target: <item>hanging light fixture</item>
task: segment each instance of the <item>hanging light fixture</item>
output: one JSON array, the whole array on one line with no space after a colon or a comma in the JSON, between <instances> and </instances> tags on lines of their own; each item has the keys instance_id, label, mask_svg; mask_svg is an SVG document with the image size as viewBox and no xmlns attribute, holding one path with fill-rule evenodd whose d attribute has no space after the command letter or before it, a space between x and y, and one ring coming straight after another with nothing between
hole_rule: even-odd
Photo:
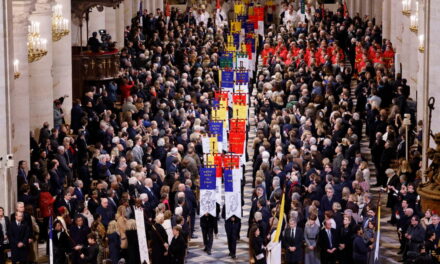
<instances>
[{"instance_id":1,"label":"hanging light fixture","mask_svg":"<svg viewBox=\"0 0 440 264\"><path fill-rule=\"evenodd\" d=\"M418 1L416 1L416 5L415 14L411 15L410 20L410 30L413 32L417 33L418 31L418 19L419 15L418 10Z\"/></svg>"},{"instance_id":2,"label":"hanging light fixture","mask_svg":"<svg viewBox=\"0 0 440 264\"><path fill-rule=\"evenodd\" d=\"M28 49L28 60L30 63L39 60L44 56L47 54L47 40L43 38L40 37L40 28L39 30L40 25L39 22L30 21L32 25L28 26L28 41L27 45Z\"/></svg>"},{"instance_id":3,"label":"hanging light fixture","mask_svg":"<svg viewBox=\"0 0 440 264\"><path fill-rule=\"evenodd\" d=\"M60 4L58 4L53 7L52 24L52 37L53 41L57 41L68 34L69 34L69 23L68 19L64 18L62 14L62 12L63 6Z\"/></svg>"},{"instance_id":4,"label":"hanging light fixture","mask_svg":"<svg viewBox=\"0 0 440 264\"><path fill-rule=\"evenodd\" d=\"M402 0L402 14L406 16L412 15L411 14L411 0Z\"/></svg>"}]
</instances>

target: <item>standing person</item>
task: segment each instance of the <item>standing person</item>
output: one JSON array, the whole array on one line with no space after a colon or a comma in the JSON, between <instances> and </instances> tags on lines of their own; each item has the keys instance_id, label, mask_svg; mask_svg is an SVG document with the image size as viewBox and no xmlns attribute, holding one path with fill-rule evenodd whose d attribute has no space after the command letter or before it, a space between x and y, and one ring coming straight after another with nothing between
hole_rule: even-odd
<instances>
[{"instance_id":1,"label":"standing person","mask_svg":"<svg viewBox=\"0 0 440 264\"><path fill-rule=\"evenodd\" d=\"M305 226L304 231L304 238L306 243L305 252L305 256L304 263L307 264L320 264L320 261L317 248L317 244L318 236L320 229L319 225L316 223L317 215L312 213L311 213Z\"/></svg>"},{"instance_id":2,"label":"standing person","mask_svg":"<svg viewBox=\"0 0 440 264\"><path fill-rule=\"evenodd\" d=\"M128 243L128 254L127 263L140 263L140 256L138 238L137 233L136 220L132 219L128 219L126 223L126 236Z\"/></svg>"},{"instance_id":3,"label":"standing person","mask_svg":"<svg viewBox=\"0 0 440 264\"><path fill-rule=\"evenodd\" d=\"M111 259L112 263L118 263L120 257L121 243L120 236L118 232L118 228L116 220L112 220L109 224L107 232L108 243L109 249L109 258Z\"/></svg>"},{"instance_id":4,"label":"standing person","mask_svg":"<svg viewBox=\"0 0 440 264\"><path fill-rule=\"evenodd\" d=\"M355 232L356 234L353 243L353 259L354 263L363 264L367 264L367 256L368 252L372 249L368 247L371 245L371 241L365 242L363 236L363 231L362 226L356 226L355 228Z\"/></svg>"},{"instance_id":5,"label":"standing person","mask_svg":"<svg viewBox=\"0 0 440 264\"><path fill-rule=\"evenodd\" d=\"M182 235L181 234L182 228L179 226L175 226L172 231L173 231L173 236L170 245L168 249L169 257L169 263L172 264L184 264L186 245L185 241Z\"/></svg>"},{"instance_id":6,"label":"standing person","mask_svg":"<svg viewBox=\"0 0 440 264\"><path fill-rule=\"evenodd\" d=\"M342 264L346 263L348 264L353 263L352 258L352 250L353 232L351 222L351 218L348 216L344 216L343 220L343 224L341 228L340 229L340 242L339 247L340 255L339 253L340 259L340 263Z\"/></svg>"},{"instance_id":7,"label":"standing person","mask_svg":"<svg viewBox=\"0 0 440 264\"><path fill-rule=\"evenodd\" d=\"M57 264L66 264L67 262L67 258L66 254L70 251L70 241L68 236L63 228L62 223L58 220L54 222L53 227L52 239L53 247L53 253L54 263Z\"/></svg>"},{"instance_id":8,"label":"standing person","mask_svg":"<svg viewBox=\"0 0 440 264\"><path fill-rule=\"evenodd\" d=\"M9 217L4 215L4 208L2 207L0 207L0 224L2 232L1 236L2 235L4 236L0 238L1 245L0 243L0 263L4 263L6 258L5 254L4 253L4 249L9 247L9 238L8 238L10 223Z\"/></svg>"},{"instance_id":9,"label":"standing person","mask_svg":"<svg viewBox=\"0 0 440 264\"><path fill-rule=\"evenodd\" d=\"M81 259L87 264L98 264L98 260L97 260L99 252L99 249L97 243L97 239L95 235L96 234L90 233L87 237L88 247L83 250L83 252L80 256Z\"/></svg>"},{"instance_id":10,"label":"standing person","mask_svg":"<svg viewBox=\"0 0 440 264\"><path fill-rule=\"evenodd\" d=\"M321 249L321 263L326 264L332 264L336 263L336 258L338 242L338 238L336 230L331 227L332 223L331 219L327 219L324 223L324 229L321 230L319 234L319 238L318 243Z\"/></svg>"},{"instance_id":11,"label":"standing person","mask_svg":"<svg viewBox=\"0 0 440 264\"><path fill-rule=\"evenodd\" d=\"M205 245L204 251L209 255L211 255L211 251L213 243L214 229L217 222L217 218L213 216L208 213L205 213L200 219L200 224L202 231L203 239L204 247Z\"/></svg>"},{"instance_id":12,"label":"standing person","mask_svg":"<svg viewBox=\"0 0 440 264\"><path fill-rule=\"evenodd\" d=\"M297 227L297 221L294 217L289 220L289 226L285 229L283 238L282 242L284 249L285 247L286 252L285 256L286 264L295 264L299 263L302 259L302 248L304 236L302 228Z\"/></svg>"},{"instance_id":13,"label":"standing person","mask_svg":"<svg viewBox=\"0 0 440 264\"><path fill-rule=\"evenodd\" d=\"M158 214L157 216L156 214L155 222L152 226L151 234L152 246L152 262L155 263L166 263L168 259L167 253L169 246L168 241L168 237L166 232L162 225L164 221L164 217L163 214Z\"/></svg>"},{"instance_id":14,"label":"standing person","mask_svg":"<svg viewBox=\"0 0 440 264\"><path fill-rule=\"evenodd\" d=\"M71 238L72 246L72 262L75 263L80 263L80 260L81 250L86 247L87 240L87 236L90 232L90 230L88 226L84 224L84 220L82 216L79 215L75 217L74 224L70 227L70 231L69 233Z\"/></svg>"},{"instance_id":15,"label":"standing person","mask_svg":"<svg viewBox=\"0 0 440 264\"><path fill-rule=\"evenodd\" d=\"M40 242L45 242L48 238L47 234L48 234L49 217L53 214L53 205L56 200L56 195L54 198L50 193L48 187L49 186L45 183L41 185L41 190L39 200L40 216L43 217L43 223L41 227L41 230L39 238Z\"/></svg>"},{"instance_id":16,"label":"standing person","mask_svg":"<svg viewBox=\"0 0 440 264\"><path fill-rule=\"evenodd\" d=\"M23 212L17 211L15 214L15 219L11 221L10 225L9 238L11 249L12 263L27 263L29 250L29 244L31 241L31 234L30 227L23 220Z\"/></svg>"},{"instance_id":17,"label":"standing person","mask_svg":"<svg viewBox=\"0 0 440 264\"><path fill-rule=\"evenodd\" d=\"M228 248L229 252L229 256L234 259L236 258L236 250L237 242L239 239L239 235L241 227L241 219L234 215L225 220L225 228L227 236ZM225 218L225 209L222 210L223 218Z\"/></svg>"},{"instance_id":18,"label":"standing person","mask_svg":"<svg viewBox=\"0 0 440 264\"><path fill-rule=\"evenodd\" d=\"M265 250L264 243L264 238L260 236L260 231L257 225L253 225L250 230L249 235L249 246L251 253L252 251L252 256L255 261L256 264L266 264Z\"/></svg>"}]
</instances>

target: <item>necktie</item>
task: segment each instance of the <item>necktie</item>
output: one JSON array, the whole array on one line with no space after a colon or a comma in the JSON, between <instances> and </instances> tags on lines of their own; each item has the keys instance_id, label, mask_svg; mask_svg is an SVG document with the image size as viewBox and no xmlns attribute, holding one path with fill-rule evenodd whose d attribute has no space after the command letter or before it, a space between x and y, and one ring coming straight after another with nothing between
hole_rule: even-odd
<instances>
[{"instance_id":1,"label":"necktie","mask_svg":"<svg viewBox=\"0 0 440 264\"><path fill-rule=\"evenodd\" d=\"M329 230L327 230L328 237L329 241L330 249L333 248L332 242L331 231Z\"/></svg>"},{"instance_id":2,"label":"necktie","mask_svg":"<svg viewBox=\"0 0 440 264\"><path fill-rule=\"evenodd\" d=\"M293 232L293 238L295 238L296 229L294 227Z\"/></svg>"}]
</instances>

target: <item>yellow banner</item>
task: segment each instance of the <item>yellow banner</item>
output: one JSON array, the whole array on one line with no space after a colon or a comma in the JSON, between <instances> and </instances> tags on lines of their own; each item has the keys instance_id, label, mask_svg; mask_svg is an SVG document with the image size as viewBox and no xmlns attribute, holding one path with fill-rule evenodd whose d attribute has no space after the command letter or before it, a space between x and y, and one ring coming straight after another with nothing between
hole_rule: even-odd
<instances>
[{"instance_id":1,"label":"yellow banner","mask_svg":"<svg viewBox=\"0 0 440 264\"><path fill-rule=\"evenodd\" d=\"M212 136L214 137L210 137L210 153L214 154L218 153L218 141L217 136Z\"/></svg>"},{"instance_id":2,"label":"yellow banner","mask_svg":"<svg viewBox=\"0 0 440 264\"><path fill-rule=\"evenodd\" d=\"M282 225L284 217L285 198L285 194L283 191L282 201L281 201L279 217L278 218L278 222L277 227L274 238L273 238L272 242L277 243L279 242L279 238L282 230Z\"/></svg>"},{"instance_id":3,"label":"yellow banner","mask_svg":"<svg viewBox=\"0 0 440 264\"><path fill-rule=\"evenodd\" d=\"M234 105L233 108L233 118L242 119L247 119L247 105Z\"/></svg>"},{"instance_id":4,"label":"yellow banner","mask_svg":"<svg viewBox=\"0 0 440 264\"><path fill-rule=\"evenodd\" d=\"M234 7L234 13L238 15L244 14L245 12L245 6L242 4L235 4Z\"/></svg>"},{"instance_id":5,"label":"yellow banner","mask_svg":"<svg viewBox=\"0 0 440 264\"><path fill-rule=\"evenodd\" d=\"M231 32L234 33L240 33L241 31L241 22L239 21L235 21L231 22Z\"/></svg>"}]
</instances>

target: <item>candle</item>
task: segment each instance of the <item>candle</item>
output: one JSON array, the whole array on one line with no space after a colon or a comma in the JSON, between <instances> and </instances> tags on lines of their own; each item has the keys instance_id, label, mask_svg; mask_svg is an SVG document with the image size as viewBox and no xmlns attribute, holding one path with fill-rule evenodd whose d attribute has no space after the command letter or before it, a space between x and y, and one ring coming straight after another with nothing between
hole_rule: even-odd
<instances>
[{"instance_id":1,"label":"candle","mask_svg":"<svg viewBox=\"0 0 440 264\"><path fill-rule=\"evenodd\" d=\"M419 36L419 47L424 47L424 36L425 35L421 34Z\"/></svg>"},{"instance_id":2,"label":"candle","mask_svg":"<svg viewBox=\"0 0 440 264\"><path fill-rule=\"evenodd\" d=\"M47 44L47 40L46 39L42 39L41 43L42 41L42 50L46 51Z\"/></svg>"},{"instance_id":3,"label":"candle","mask_svg":"<svg viewBox=\"0 0 440 264\"><path fill-rule=\"evenodd\" d=\"M13 63L14 67L14 73L18 73L19 71L19 60L17 59L15 59Z\"/></svg>"}]
</instances>

